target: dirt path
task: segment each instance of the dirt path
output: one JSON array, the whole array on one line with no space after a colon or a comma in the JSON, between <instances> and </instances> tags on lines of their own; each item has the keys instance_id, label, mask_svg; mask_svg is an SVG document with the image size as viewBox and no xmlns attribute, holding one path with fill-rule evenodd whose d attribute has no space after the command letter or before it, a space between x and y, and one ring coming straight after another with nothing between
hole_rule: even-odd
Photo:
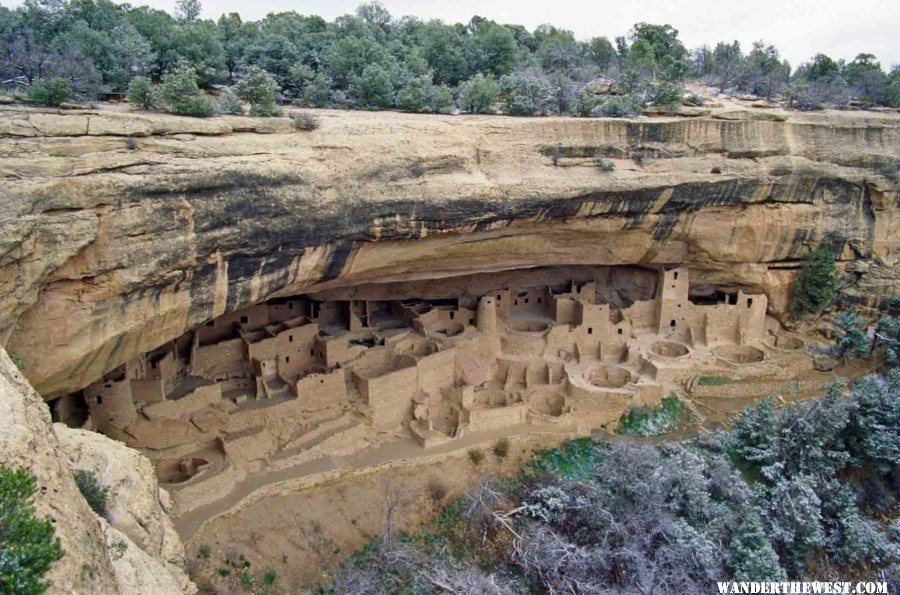
<instances>
[{"instance_id":1,"label":"dirt path","mask_svg":"<svg viewBox=\"0 0 900 595\"><path fill-rule=\"evenodd\" d=\"M552 435L561 439L577 435L577 429L569 426L523 424L500 430L470 433L445 444L426 449L410 436L349 456L327 456L280 470L256 473L238 484L227 496L208 505L199 507L175 519L174 524L182 540L186 541L206 523L214 520L221 515L235 513L250 500L267 497L264 492L283 492L293 480L303 479L303 485L296 488L306 489L325 483L333 482L346 474L365 470L373 472L386 465L408 465L420 459L431 459L454 452L465 451L475 446L481 445L487 448L500 437L514 438L531 436L538 437Z\"/></svg>"}]
</instances>

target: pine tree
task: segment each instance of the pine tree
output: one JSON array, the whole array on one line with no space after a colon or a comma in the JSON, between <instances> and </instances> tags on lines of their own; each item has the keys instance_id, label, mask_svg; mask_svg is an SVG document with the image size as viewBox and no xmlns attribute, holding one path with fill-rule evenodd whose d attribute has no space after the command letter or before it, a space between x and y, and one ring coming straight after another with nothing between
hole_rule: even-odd
<instances>
[{"instance_id":1,"label":"pine tree","mask_svg":"<svg viewBox=\"0 0 900 595\"><path fill-rule=\"evenodd\" d=\"M785 580L786 576L784 570L780 565L778 557L770 543L758 514L751 509L743 517L740 524L736 530L726 553L726 562L731 569L735 580L742 581L778 581Z\"/></svg>"},{"instance_id":2,"label":"pine tree","mask_svg":"<svg viewBox=\"0 0 900 595\"><path fill-rule=\"evenodd\" d=\"M795 316L801 317L811 314L817 314L833 299L838 283L837 271L833 254L826 249L817 249L803 256L803 265L794 284L794 296L792 307Z\"/></svg>"}]
</instances>

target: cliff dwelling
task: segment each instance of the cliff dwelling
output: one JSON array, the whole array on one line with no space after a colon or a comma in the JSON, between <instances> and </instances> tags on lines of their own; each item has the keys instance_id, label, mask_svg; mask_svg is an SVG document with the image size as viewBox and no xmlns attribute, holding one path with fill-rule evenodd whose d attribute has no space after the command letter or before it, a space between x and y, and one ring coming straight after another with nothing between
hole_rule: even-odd
<instances>
[{"instance_id":1,"label":"cliff dwelling","mask_svg":"<svg viewBox=\"0 0 900 595\"><path fill-rule=\"evenodd\" d=\"M95 429L143 451L154 463L160 481L170 488L181 513L214 502L249 474L288 467L309 460L308 449L324 437L341 437L374 445L394 436L412 436L423 450L454 441L470 433L503 433L527 425L578 427L583 431L610 425L631 408L657 406L663 398L695 387L703 374L742 382L745 388L794 378L797 371L813 369L803 338L783 332L777 320L767 316L767 295L749 290L692 285L690 268L585 267L543 272L520 271L489 290L492 275L484 275L471 287L460 281L448 297L409 297L397 299L329 299L304 295L277 298L215 318L112 371L83 390L56 400L52 406L58 420Z\"/></svg>"}]
</instances>

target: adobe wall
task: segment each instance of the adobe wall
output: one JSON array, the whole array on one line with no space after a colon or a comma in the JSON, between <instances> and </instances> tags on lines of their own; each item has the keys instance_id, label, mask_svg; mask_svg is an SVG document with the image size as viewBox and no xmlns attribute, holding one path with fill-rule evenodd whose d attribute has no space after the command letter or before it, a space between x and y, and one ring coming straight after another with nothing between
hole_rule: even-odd
<instances>
[{"instance_id":1,"label":"adobe wall","mask_svg":"<svg viewBox=\"0 0 900 595\"><path fill-rule=\"evenodd\" d=\"M467 411L463 413L463 418L467 424L470 431L487 431L500 429L524 423L527 421L527 405L524 403L520 403L503 407L489 408L481 408Z\"/></svg>"},{"instance_id":2,"label":"adobe wall","mask_svg":"<svg viewBox=\"0 0 900 595\"><path fill-rule=\"evenodd\" d=\"M412 408L412 399L418 388L418 370L413 366L389 372L373 378L367 378L354 371L353 378L359 392L364 401L368 406L374 424L381 428L396 427L411 416Z\"/></svg>"},{"instance_id":3,"label":"adobe wall","mask_svg":"<svg viewBox=\"0 0 900 595\"><path fill-rule=\"evenodd\" d=\"M453 385L454 381L457 350L453 347L419 359L416 364L418 372L418 387L425 392L431 394Z\"/></svg>"},{"instance_id":4,"label":"adobe wall","mask_svg":"<svg viewBox=\"0 0 900 595\"><path fill-rule=\"evenodd\" d=\"M175 418L182 417L208 406L221 402L223 386L217 383L199 387L190 393L176 400L167 400L146 406L141 410L149 419L164 418Z\"/></svg>"},{"instance_id":5,"label":"adobe wall","mask_svg":"<svg viewBox=\"0 0 900 595\"><path fill-rule=\"evenodd\" d=\"M130 380L133 401L137 404L150 404L159 402L165 400L165 384L161 378L146 380Z\"/></svg>"},{"instance_id":6,"label":"adobe wall","mask_svg":"<svg viewBox=\"0 0 900 595\"><path fill-rule=\"evenodd\" d=\"M91 417L99 429L104 432L112 428L120 430L132 423L137 417L137 411L132 396L130 380L124 379L119 381L101 382L94 383L84 390L84 395Z\"/></svg>"},{"instance_id":7,"label":"adobe wall","mask_svg":"<svg viewBox=\"0 0 900 595\"><path fill-rule=\"evenodd\" d=\"M300 409L317 409L332 404L347 400L345 374L343 370L335 370L334 372L323 374L312 374L298 380L295 385L294 390L297 397L297 402Z\"/></svg>"},{"instance_id":8,"label":"adobe wall","mask_svg":"<svg viewBox=\"0 0 900 595\"><path fill-rule=\"evenodd\" d=\"M234 376L243 376L245 372L244 360L245 348L243 339L236 338L205 346L195 346L191 359L190 374L212 380L223 379Z\"/></svg>"}]
</instances>

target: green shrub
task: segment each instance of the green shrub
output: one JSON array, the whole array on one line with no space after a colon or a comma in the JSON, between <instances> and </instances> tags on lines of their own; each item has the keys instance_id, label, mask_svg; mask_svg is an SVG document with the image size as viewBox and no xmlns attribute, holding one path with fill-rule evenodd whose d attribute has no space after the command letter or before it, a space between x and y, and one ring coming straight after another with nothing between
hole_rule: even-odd
<instances>
[{"instance_id":1,"label":"green shrub","mask_svg":"<svg viewBox=\"0 0 900 595\"><path fill-rule=\"evenodd\" d=\"M19 369L17 370L24 371L26 368L26 360L22 357L15 354L9 353L9 356L14 365Z\"/></svg>"},{"instance_id":2,"label":"green shrub","mask_svg":"<svg viewBox=\"0 0 900 595\"><path fill-rule=\"evenodd\" d=\"M703 107L703 100L701 96L695 92L691 91L683 101L684 103L690 106L699 107Z\"/></svg>"},{"instance_id":3,"label":"green shrub","mask_svg":"<svg viewBox=\"0 0 900 595\"><path fill-rule=\"evenodd\" d=\"M498 91L498 86L491 75L485 76L479 73L472 78L461 83L458 88L458 103L461 110L473 113L477 113L492 112L495 101L496 102Z\"/></svg>"},{"instance_id":4,"label":"green shrub","mask_svg":"<svg viewBox=\"0 0 900 595\"><path fill-rule=\"evenodd\" d=\"M653 94L654 104L658 106L674 109L681 105L683 94L682 88L671 83L664 82L657 85L653 90Z\"/></svg>"},{"instance_id":5,"label":"green shrub","mask_svg":"<svg viewBox=\"0 0 900 595\"><path fill-rule=\"evenodd\" d=\"M270 569L266 571L263 578L264 592L268 593L276 581L277 579L277 575L276 571Z\"/></svg>"},{"instance_id":6,"label":"green shrub","mask_svg":"<svg viewBox=\"0 0 900 595\"><path fill-rule=\"evenodd\" d=\"M209 545L205 544L201 544L198 549L198 557L204 559L209 559L211 554L211 549Z\"/></svg>"},{"instance_id":7,"label":"green shrub","mask_svg":"<svg viewBox=\"0 0 900 595\"><path fill-rule=\"evenodd\" d=\"M162 94L170 113L186 116L197 117L209 117L215 114L215 107L209 99L201 94L197 82L196 73L192 67L180 66L164 75L162 81Z\"/></svg>"},{"instance_id":8,"label":"green shrub","mask_svg":"<svg viewBox=\"0 0 900 595\"><path fill-rule=\"evenodd\" d=\"M28 89L26 98L28 102L49 107L58 107L72 96L71 88L68 81L58 76L48 80L44 79L40 79L34 82Z\"/></svg>"},{"instance_id":9,"label":"green shrub","mask_svg":"<svg viewBox=\"0 0 900 595\"><path fill-rule=\"evenodd\" d=\"M87 502L94 512L102 516L106 514L106 509L108 490L100 484L95 474L90 471L80 471L75 473L75 481L79 489Z\"/></svg>"},{"instance_id":10,"label":"green shrub","mask_svg":"<svg viewBox=\"0 0 900 595\"><path fill-rule=\"evenodd\" d=\"M510 444L509 439L505 437L500 437L495 443L492 450L497 459L502 460L508 456L510 448Z\"/></svg>"},{"instance_id":11,"label":"green shrub","mask_svg":"<svg viewBox=\"0 0 900 595\"><path fill-rule=\"evenodd\" d=\"M130 83L128 89L128 101L139 109L145 111L155 111L161 108L162 101L162 97L158 88L146 77L139 76L134 78Z\"/></svg>"},{"instance_id":12,"label":"green shrub","mask_svg":"<svg viewBox=\"0 0 900 595\"><path fill-rule=\"evenodd\" d=\"M276 81L268 72L257 66L252 66L246 70L238 83L234 87L235 93L250 104L250 115L260 117L271 117L281 115L281 110L277 104L277 98L280 89Z\"/></svg>"},{"instance_id":13,"label":"green shrub","mask_svg":"<svg viewBox=\"0 0 900 595\"><path fill-rule=\"evenodd\" d=\"M226 89L222 94L218 102L217 109L218 113L228 115L244 115L244 109L239 99L231 89Z\"/></svg>"},{"instance_id":14,"label":"green shrub","mask_svg":"<svg viewBox=\"0 0 900 595\"><path fill-rule=\"evenodd\" d=\"M36 519L32 499L36 490L36 479L25 471L15 471L0 465L0 594L35 595L45 592L49 585L42 580L54 562L62 558L63 552L59 540L54 537L55 528L50 519Z\"/></svg>"},{"instance_id":15,"label":"green shrub","mask_svg":"<svg viewBox=\"0 0 900 595\"><path fill-rule=\"evenodd\" d=\"M838 284L838 277L834 257L830 251L823 249L817 249L803 256L803 264L793 287L794 291L792 310L795 317L801 317L812 314L817 314L833 300Z\"/></svg>"},{"instance_id":16,"label":"green shrub","mask_svg":"<svg viewBox=\"0 0 900 595\"><path fill-rule=\"evenodd\" d=\"M630 96L616 97L608 99L600 108L600 114L604 117L621 118L632 117L638 114L641 109L641 101L636 97Z\"/></svg>"},{"instance_id":17,"label":"green shrub","mask_svg":"<svg viewBox=\"0 0 900 595\"><path fill-rule=\"evenodd\" d=\"M677 397L671 396L662 399L660 407L656 409L638 408L632 409L620 418L620 424L616 431L619 434L637 436L651 436L663 434L675 430L680 425L681 417L684 407Z\"/></svg>"},{"instance_id":18,"label":"green shrub","mask_svg":"<svg viewBox=\"0 0 900 595\"><path fill-rule=\"evenodd\" d=\"M292 120L294 127L298 130L309 131L317 129L319 125L318 119L311 114L302 112L293 115Z\"/></svg>"},{"instance_id":19,"label":"green shrub","mask_svg":"<svg viewBox=\"0 0 900 595\"><path fill-rule=\"evenodd\" d=\"M866 322L862 317L858 316L855 310L850 309L842 311L836 318L834 325L836 347L839 355L843 360L849 352L860 357L864 357L868 354L869 342L865 333L865 328Z\"/></svg>"},{"instance_id":20,"label":"green shrub","mask_svg":"<svg viewBox=\"0 0 900 595\"><path fill-rule=\"evenodd\" d=\"M607 173L615 171L616 167L614 162L604 159L597 159L596 163L598 168L602 171Z\"/></svg>"},{"instance_id":21,"label":"green shrub","mask_svg":"<svg viewBox=\"0 0 900 595\"><path fill-rule=\"evenodd\" d=\"M484 451L479 448L473 448L468 451L469 458L473 464L478 465L482 463L485 459L485 455Z\"/></svg>"}]
</instances>

